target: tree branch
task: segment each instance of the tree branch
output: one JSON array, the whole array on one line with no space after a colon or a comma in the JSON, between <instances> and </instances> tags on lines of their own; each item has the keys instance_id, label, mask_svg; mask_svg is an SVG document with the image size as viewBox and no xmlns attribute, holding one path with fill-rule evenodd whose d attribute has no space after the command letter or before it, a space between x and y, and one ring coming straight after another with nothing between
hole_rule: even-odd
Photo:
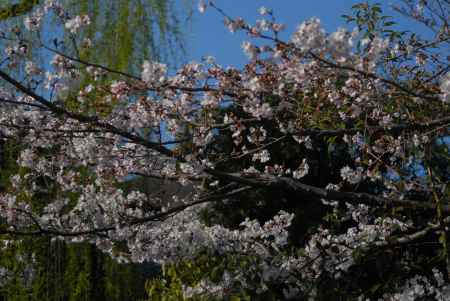
<instances>
[{"instance_id":1,"label":"tree branch","mask_svg":"<svg viewBox=\"0 0 450 301\"><path fill-rule=\"evenodd\" d=\"M372 206L402 206L415 209L428 210L435 210L435 204L410 200L401 200L393 198L386 198L367 193L348 192L344 192L332 190L328 190L318 187L304 184L294 179L286 177L280 177L264 174L253 174L227 173L212 169L206 169L205 172L217 178L236 182L255 187L264 187L285 190L313 200L331 200L335 201L369 205ZM450 205L442 205L442 212L450 214Z\"/></svg>"},{"instance_id":2,"label":"tree branch","mask_svg":"<svg viewBox=\"0 0 450 301\"><path fill-rule=\"evenodd\" d=\"M137 218L123 224L123 227L139 225L154 221L160 220L174 214L196 205L214 201L220 201L226 198L248 191L253 188L250 186L237 188L231 191L221 194L208 195L190 203L174 207L162 212L154 214L153 215L141 218ZM100 228L98 228L82 231L75 231L71 232L45 228L41 226L38 226L39 230L33 231L3 229L0 229L0 235L25 236L51 236L72 237L104 234L110 231L117 229L117 225L111 225Z\"/></svg>"},{"instance_id":3,"label":"tree branch","mask_svg":"<svg viewBox=\"0 0 450 301\"><path fill-rule=\"evenodd\" d=\"M182 158L178 156L171 150L158 143L155 143L141 137L120 129L108 123L99 121L97 116L91 117L68 111L58 106L54 103L37 94L33 91L27 88L4 72L0 69L0 77L12 85L17 89L23 93L34 98L37 101L46 107L52 112L57 115L63 115L76 120L82 123L87 123L104 129L111 133L115 134L128 139L133 142L149 148L169 157L177 157L180 161Z\"/></svg>"}]
</instances>

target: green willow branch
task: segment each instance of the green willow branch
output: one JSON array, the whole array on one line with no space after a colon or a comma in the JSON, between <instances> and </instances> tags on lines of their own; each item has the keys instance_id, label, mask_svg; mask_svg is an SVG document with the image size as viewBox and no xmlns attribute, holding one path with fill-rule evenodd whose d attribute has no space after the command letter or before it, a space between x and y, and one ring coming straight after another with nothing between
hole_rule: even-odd
<instances>
[{"instance_id":1,"label":"green willow branch","mask_svg":"<svg viewBox=\"0 0 450 301\"><path fill-rule=\"evenodd\" d=\"M22 0L21 2L14 4L2 9L0 9L0 21L2 21L6 20L10 18L17 17L26 14L32 10L35 6L39 4L40 0Z\"/></svg>"}]
</instances>

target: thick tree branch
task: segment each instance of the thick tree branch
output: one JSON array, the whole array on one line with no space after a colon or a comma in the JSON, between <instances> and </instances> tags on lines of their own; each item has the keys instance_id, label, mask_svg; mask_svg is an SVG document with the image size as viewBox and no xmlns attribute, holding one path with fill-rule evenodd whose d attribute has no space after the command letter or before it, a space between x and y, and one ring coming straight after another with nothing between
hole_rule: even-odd
<instances>
[{"instance_id":1,"label":"thick tree branch","mask_svg":"<svg viewBox=\"0 0 450 301\"><path fill-rule=\"evenodd\" d=\"M304 129L296 131L290 134L296 135L320 137L335 136L351 135L359 133L366 131L371 134L376 133L382 133L399 134L404 131L417 131L430 129L443 126L450 126L450 117L445 117L447 118L438 119L427 122L413 122L402 124L395 124L391 126L387 127L379 126L369 126L365 128L333 129L328 130L318 129Z\"/></svg>"},{"instance_id":2,"label":"thick tree branch","mask_svg":"<svg viewBox=\"0 0 450 301\"><path fill-rule=\"evenodd\" d=\"M141 218L134 219L126 222L123 226L126 227L139 225L163 219L193 206L209 202L217 201L221 201L228 198L253 189L251 186L245 186L220 194L209 194L195 201L182 205L176 206L165 211ZM49 236L72 237L84 236L103 235L108 232L113 231L117 229L117 225L111 225L99 228L91 229L83 231L66 231L46 228L39 224L38 225L38 230L33 231L6 229L0 229L0 235L23 236Z\"/></svg>"},{"instance_id":3,"label":"thick tree branch","mask_svg":"<svg viewBox=\"0 0 450 301\"><path fill-rule=\"evenodd\" d=\"M410 200L401 200L393 198L386 198L367 193L349 192L344 192L326 189L301 183L294 179L286 177L280 177L264 174L253 174L227 173L212 169L206 169L205 172L217 178L236 182L255 187L264 187L284 190L312 200L331 200L335 201L369 205L372 206L402 206L415 209L428 210L435 210L435 204ZM450 205L442 205L442 212L450 214Z\"/></svg>"},{"instance_id":4,"label":"thick tree branch","mask_svg":"<svg viewBox=\"0 0 450 301\"><path fill-rule=\"evenodd\" d=\"M107 132L115 134L128 139L132 142L154 150L164 155L171 157L178 157L174 152L158 143L155 143L141 137L120 129L108 123L99 121L97 116L91 117L68 111L58 106L54 103L37 94L33 91L27 88L19 82L11 77L0 69L0 78L13 85L17 89L23 93L34 98L38 102L48 108L52 112L57 115L62 115L78 121L82 123L87 123L106 130ZM181 160L183 158L177 158Z\"/></svg>"}]
</instances>

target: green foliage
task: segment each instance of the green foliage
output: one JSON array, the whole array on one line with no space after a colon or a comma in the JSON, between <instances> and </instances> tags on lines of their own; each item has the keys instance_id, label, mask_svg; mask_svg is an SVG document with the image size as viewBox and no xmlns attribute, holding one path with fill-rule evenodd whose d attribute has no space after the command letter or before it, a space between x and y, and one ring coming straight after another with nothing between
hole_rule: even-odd
<instances>
[{"instance_id":1,"label":"green foliage","mask_svg":"<svg viewBox=\"0 0 450 301\"><path fill-rule=\"evenodd\" d=\"M202 281L206 281L213 285L221 282L226 272L239 269L251 268L252 264L256 258L238 254L222 256L210 256L206 254L199 254L199 256L193 260L186 260L175 264L171 264L163 267L163 272L161 276L148 281L146 285L146 289L150 300L164 301L177 300L204 301L208 300L223 300L219 295L215 296L201 294L190 297L185 297L183 293L183 288L188 287L195 287ZM271 291L260 295L252 295L248 292L244 290L232 292L228 300L274 300ZM230 281L238 281L231 278Z\"/></svg>"},{"instance_id":2,"label":"green foliage","mask_svg":"<svg viewBox=\"0 0 450 301\"><path fill-rule=\"evenodd\" d=\"M99 253L94 246L85 243L68 245L60 241L51 242L49 238L34 238L32 239L25 239L5 249L0 250L0 265L13 272L12 276L5 286L0 287L0 300L3 296L9 300L37 300L41 301L60 300L142 300L145 296L144 284L147 278L152 277L156 271L154 266L148 265L142 267L132 264L119 264L106 255ZM24 283L23 276L28 262L32 262L34 276L30 283Z\"/></svg>"},{"instance_id":3,"label":"green foliage","mask_svg":"<svg viewBox=\"0 0 450 301\"><path fill-rule=\"evenodd\" d=\"M89 38L92 42L92 48L81 49L79 54L82 59L106 65L113 69L118 70L138 73L143 59L162 60L176 65L177 61L184 56L182 24L179 14L175 10L173 1L167 0L127 0L121 1L91 0L84 0L78 1L66 0L65 6L70 8L71 15L88 14L91 20L91 24L81 38ZM65 43L72 43L70 34L66 39Z\"/></svg>"},{"instance_id":4,"label":"green foliage","mask_svg":"<svg viewBox=\"0 0 450 301\"><path fill-rule=\"evenodd\" d=\"M18 3L11 4L7 4L8 5L7 7L3 7L4 4L6 4L6 1L3 3L1 3L0 10L0 21L2 21L11 18L17 17L25 14L31 11L35 6L39 4L40 0L22 0Z\"/></svg>"}]
</instances>

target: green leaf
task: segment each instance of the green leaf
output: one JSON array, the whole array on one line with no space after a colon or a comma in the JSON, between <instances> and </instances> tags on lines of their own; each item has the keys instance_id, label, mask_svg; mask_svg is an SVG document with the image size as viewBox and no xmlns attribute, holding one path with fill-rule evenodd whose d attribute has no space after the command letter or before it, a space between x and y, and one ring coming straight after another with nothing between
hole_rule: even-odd
<instances>
[{"instance_id":1,"label":"green leaf","mask_svg":"<svg viewBox=\"0 0 450 301\"><path fill-rule=\"evenodd\" d=\"M387 27L390 26L397 24L398 23L391 21L387 21L389 22L385 22L384 21L383 26Z\"/></svg>"}]
</instances>

